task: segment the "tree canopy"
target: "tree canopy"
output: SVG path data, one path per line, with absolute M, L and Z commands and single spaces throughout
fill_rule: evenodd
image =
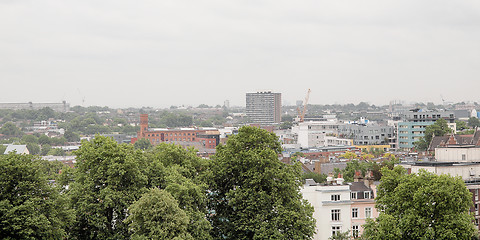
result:
M 160 190 L 157 188 L 153 188 L 142 196 L 139 200 L 132 204 L 129 208 L 130 215 L 128 217 L 125 221 L 128 223 L 133 233 L 132 239 L 150 239 L 173 240 L 193 239 L 187 230 L 189 219 L 186 213 L 179 206 L 177 201 L 171 194 L 164 190 Z
M 281 151 L 280 144 L 276 135 L 255 127 L 241 127 L 237 135 L 231 136 L 225 146 L 219 145 L 211 166 L 211 174 L 209 206 L 212 212 L 210 219 L 213 229 L 213 237 L 217 239 L 310 239 L 314 232 L 315 222 L 312 216 L 314 210 L 307 201 L 303 200 L 299 190 L 302 183 L 301 176 L 301 168 L 299 164 L 287 165 L 279 161 L 278 155 Z
M 4 239 L 61 239 L 67 236 L 66 227 L 72 223 L 73 217 L 71 210 L 68 210 L 64 200 L 55 189 L 55 188 L 48 183 L 46 176 L 42 170 L 42 161 L 31 155 L 23 155 L 11 153 L 0 157 L 0 236 Z
M 146 190 L 147 177 L 140 167 L 145 165 L 141 151 L 134 150 L 132 145 L 123 144 L 119 144 L 111 138 L 98 135 L 89 142 L 84 140 L 80 149 L 76 151 L 77 161 L 74 181 L 71 185 L 70 196 L 72 200 L 72 206 L 76 211 L 76 223 L 71 232 L 79 239 L 125 239 L 129 237 L 128 225 L 123 221 L 126 219 L 128 206 L 138 199 Z
M 474 117 L 470 117 L 468 120 L 468 126 L 472 127 L 473 128 L 480 127 L 480 120 L 478 118 Z
M 363 238 L 368 239 L 462 239 L 471 239 L 478 234 L 473 223 L 473 217 L 469 212 L 472 201 L 472 197 L 461 178 L 447 175 L 437 175 L 422 170 L 417 174 L 407 175 L 404 168 L 398 166 L 391 170 L 383 167 L 381 183 L 378 187 L 376 201 L 376 206 L 381 213 L 376 220 L 369 219 L 364 227 Z

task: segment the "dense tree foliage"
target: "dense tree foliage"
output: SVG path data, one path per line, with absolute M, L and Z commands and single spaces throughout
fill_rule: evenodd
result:
M 42 170 L 45 170 L 44 164 L 48 164 L 31 155 L 20 155 L 11 153 L 11 154 L 0 156 L 0 235 L 2 239 L 61 239 L 67 236 L 66 227 L 72 223 L 73 216 L 71 212 L 68 208 L 63 198 L 53 186 L 48 183 L 47 178 Z
M 174 197 L 185 212 L 189 220 L 188 224 L 187 231 L 194 239 L 210 239 L 210 232 L 211 226 L 205 216 L 207 215 L 206 198 L 207 187 L 204 182 L 205 172 L 208 168 L 208 164 L 207 160 L 198 157 L 193 149 L 185 149 L 177 145 L 163 143 L 157 146 L 151 151 L 145 152 L 146 156 L 149 160 L 148 171 L 148 186 L 166 190 Z
M 148 149 L 152 147 L 152 146 L 151 142 L 147 139 L 143 138 L 138 140 L 134 143 L 134 147 L 137 149 L 144 150 Z
M 130 215 L 128 217 L 125 221 L 129 223 L 130 228 L 133 233 L 132 239 L 149 239 L 172 240 L 180 240 L 193 239 L 187 230 L 189 219 L 185 211 L 180 208 L 175 198 L 168 192 L 157 188 L 153 188 L 142 196 L 139 200 L 132 204 L 129 208 Z
M 314 172 L 309 172 L 307 173 L 303 173 L 302 176 L 303 181 L 305 182 L 306 179 L 312 179 L 316 182 L 318 183 L 322 183 L 326 181 L 327 176 L 325 174 L 321 174 Z
M 77 159 L 76 170 L 73 182 L 69 194 L 72 201 L 72 206 L 76 212 L 76 223 L 72 229 L 72 234 L 73 238 L 84 239 L 125 239 L 129 237 L 128 225 L 124 222 L 127 216 L 127 207 L 140 197 L 146 190 L 147 177 L 141 167 L 145 165 L 144 157 L 140 151 L 134 150 L 132 145 L 122 144 L 118 144 L 113 139 L 97 135 L 96 137 L 89 142 L 84 140 L 80 149 L 76 151 Z
M 466 239 L 471 239 L 478 234 L 473 223 L 473 217 L 469 212 L 472 201 L 472 197 L 461 178 L 447 175 L 437 175 L 424 171 L 414 174 L 407 175 L 406 170 L 399 166 L 391 170 L 386 168 L 382 169 L 383 176 L 377 189 L 376 206 L 381 213 L 376 220 L 369 219 L 364 227 L 363 239 Z
M 2 134 L 8 137 L 18 137 L 22 135 L 23 133 L 15 124 L 11 122 L 8 122 L 4 124 L 3 125 L 0 129 L 0 134 Z
M 313 209 L 307 201 L 303 200 L 299 190 L 302 183 L 300 164 L 286 165 L 278 160 L 278 155 L 281 151 L 280 144 L 275 134 L 253 127 L 241 127 L 237 135 L 230 137 L 226 145 L 217 147 L 217 152 L 213 160 L 211 168 L 211 193 L 209 201 L 210 208 L 213 212 L 210 218 L 213 228 L 213 236 L 217 239 L 310 239 L 314 232 L 315 221 L 312 216 Z

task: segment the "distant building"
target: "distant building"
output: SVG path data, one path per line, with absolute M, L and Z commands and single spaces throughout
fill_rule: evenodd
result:
M 427 111 L 416 109 L 412 110 L 404 115 L 404 121 L 398 123 L 397 137 L 398 149 L 406 151 L 410 150 L 414 147 L 414 143 L 420 140 L 424 135 L 426 127 L 434 123 L 439 119 L 445 119 L 451 128 L 455 129 L 455 115 L 453 112 Z
M 353 139 L 354 145 L 366 145 L 389 144 L 390 140 L 394 135 L 394 127 L 390 126 L 385 126 L 369 124 L 346 124 L 340 126 L 338 132 L 341 137 Z
M 254 123 L 267 125 L 281 122 L 281 93 L 273 93 L 270 91 L 266 91 L 267 92 L 246 93 L 246 114 L 249 118 L 251 123 Z
M 307 122 L 300 122 L 297 126 L 293 126 L 291 132 L 297 136 L 297 144 L 302 148 L 308 148 L 330 146 L 334 145 L 335 142 L 341 143 L 339 145 L 343 145 L 342 143 L 349 143 L 345 145 L 353 145 L 350 140 L 333 138 L 327 139 L 328 136 L 332 137 L 337 136 L 340 124 L 338 122 L 322 121 L 311 121 Z
M 31 102 L 25 103 L 0 103 L 0 109 L 23 110 L 21 109 L 38 110 L 46 107 L 50 108 L 55 111 L 61 112 L 65 112 L 69 111 L 70 107 L 70 104 L 65 101 L 61 102 L 63 103 L 35 103 Z
M 26 145 L 18 145 L 8 144 L 6 150 L 5 150 L 4 154 L 8 154 L 12 152 L 16 152 L 18 154 L 29 154 L 29 151 Z
M 148 114 L 140 114 L 140 130 L 137 134 L 137 137 L 132 139 L 132 143 L 134 143 L 138 140 L 143 138 L 149 140 L 153 146 L 163 142 L 170 143 L 175 143 L 180 145 L 189 146 L 193 146 L 198 149 L 199 147 L 207 149 L 215 149 L 220 141 L 220 132 L 215 128 L 177 128 L 173 129 L 161 128 L 148 128 Z

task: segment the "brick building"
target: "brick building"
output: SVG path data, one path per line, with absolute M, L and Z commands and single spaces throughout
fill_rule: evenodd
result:
M 177 128 L 173 129 L 163 128 L 149 128 L 148 123 L 148 114 L 140 114 L 140 130 L 137 134 L 136 138 L 132 139 L 132 143 L 134 143 L 138 140 L 144 138 L 150 141 L 152 145 L 156 145 L 163 142 L 168 143 L 176 143 L 181 145 L 192 146 L 198 146 L 198 144 L 193 145 L 189 143 L 199 143 L 203 147 L 207 149 L 215 149 L 219 142 L 219 137 L 220 133 L 217 129 L 211 128 Z

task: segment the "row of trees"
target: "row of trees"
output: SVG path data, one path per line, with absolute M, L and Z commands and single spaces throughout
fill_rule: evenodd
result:
M 299 189 L 301 183 L 301 168 L 298 164 L 288 165 L 282 163 L 277 159 L 281 149 L 276 136 L 258 128 L 244 127 L 239 130 L 239 134 L 230 138 L 225 146 L 219 146 L 216 155 L 209 160 L 198 157 L 193 149 L 184 149 L 179 146 L 164 144 L 145 151 L 135 149 L 132 145 L 118 144 L 111 138 L 97 136 L 89 142 L 85 141 L 77 152 L 76 169 L 65 168 L 58 174 L 48 174 L 57 171 L 59 166 L 51 166 L 33 156 L 12 154 L 0 156 L 1 181 L 0 186 L 0 229 L 2 237 L 9 239 L 220 239 L 310 239 L 314 232 L 313 208 L 302 198 Z M 49 184 L 47 179 L 55 179 L 55 185 Z

